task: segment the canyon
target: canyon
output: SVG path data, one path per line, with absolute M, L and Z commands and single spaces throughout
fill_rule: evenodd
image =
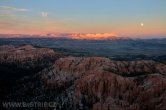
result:
M 6 101 L 12 102 L 14 101 L 19 102 L 24 101 L 28 102 L 47 101 L 53 101 L 57 103 L 57 106 L 54 108 L 43 108 L 43 110 L 47 109 L 66 110 L 162 110 L 166 109 L 166 64 L 161 62 L 150 60 L 143 60 L 121 61 L 116 61 L 106 57 L 88 56 L 75 56 L 67 55 L 60 53 L 48 48 L 44 48 L 34 47 L 30 45 L 18 46 L 6 46 L 0 46 L 0 72 L 2 77 L 1 80 L 1 85 L 8 84 L 10 88 L 1 86 L 1 90 L 2 90 L 9 91 L 6 93 L 2 91 L 3 95 L 4 96 L 0 96 L 1 102 Z M 6 108 L 11 110 L 15 108 L 13 108 Z M 14 68 L 15 72 L 11 69 Z M 10 79 L 10 83 L 6 83 L 9 81 Z

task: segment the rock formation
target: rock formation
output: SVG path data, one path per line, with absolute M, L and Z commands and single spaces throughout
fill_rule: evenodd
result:
M 11 64 L 13 65 L 14 64 L 18 66 L 25 66 L 28 68 L 28 67 L 32 67 L 36 65 L 46 65 L 47 62 L 47 66 L 51 61 L 51 60 L 53 61 L 58 58 L 61 57 L 61 54 L 53 51 L 52 49 L 46 48 L 36 48 L 30 45 L 26 45 L 24 46 L 19 47 L 9 46 L 0 46 L 0 63 Z M 24 68 L 26 67 L 22 67 Z

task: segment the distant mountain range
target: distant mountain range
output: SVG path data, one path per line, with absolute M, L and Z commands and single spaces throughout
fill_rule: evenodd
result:
M 87 40 L 105 40 L 120 39 L 125 39 L 128 37 L 120 37 L 117 35 L 113 33 L 91 33 L 87 34 L 77 33 L 48 33 L 46 34 L 0 34 L 0 38 L 57 38 L 61 39 L 59 38 L 66 39 L 72 39 Z

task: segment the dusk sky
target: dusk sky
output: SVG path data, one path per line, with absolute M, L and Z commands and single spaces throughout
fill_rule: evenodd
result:
M 56 33 L 108 33 L 119 36 L 123 36 L 134 37 L 138 36 L 142 37 L 153 36 L 158 37 L 162 36 L 166 36 L 166 0 L 0 0 L 0 34 L 33 34 Z

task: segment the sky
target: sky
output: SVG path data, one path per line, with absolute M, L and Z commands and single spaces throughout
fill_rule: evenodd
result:
M 133 37 L 148 37 L 146 36 L 153 37 L 157 37 L 166 36 L 166 0 L 0 0 L 0 34 L 34 34 L 57 33 L 81 33 L 88 36 L 94 34 L 98 36 L 102 37 L 102 35 L 108 35 Z

